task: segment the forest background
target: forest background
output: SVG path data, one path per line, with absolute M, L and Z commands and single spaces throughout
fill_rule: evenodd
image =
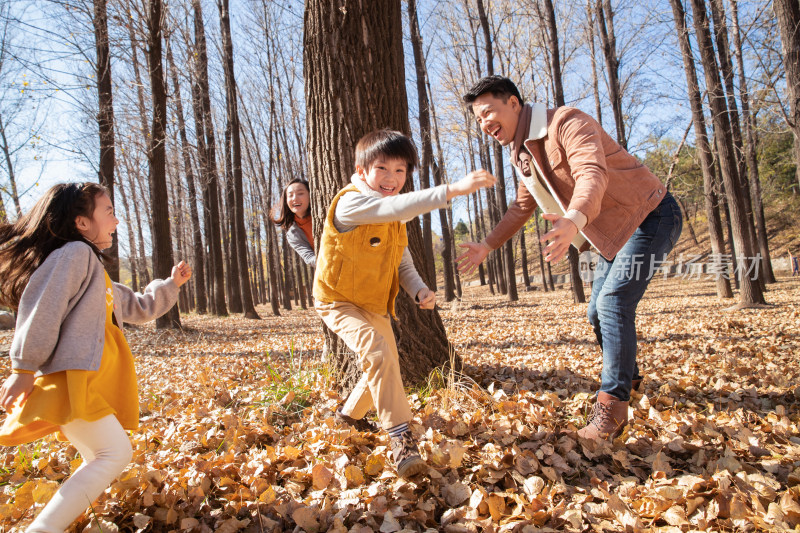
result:
M 0 213 L 11 222 L 55 180 L 100 180 L 111 188 L 121 223 L 116 244 L 122 281 L 140 289 L 153 277 L 165 276 L 176 257 L 192 261 L 196 273 L 173 313 L 152 327 L 127 329 L 139 373 L 141 428 L 132 433 L 135 461 L 72 529 L 182 531 L 393 531 L 433 528 L 455 531 L 766 529 L 800 526 L 800 471 L 797 279 L 790 279 L 787 252 L 798 253 L 800 127 L 800 7 L 797 2 L 549 0 L 325 2 L 98 0 L 87 2 L 7 0 L 0 2 Z M 456 243 L 481 239 L 514 197 L 515 180 L 506 155 L 481 134 L 459 97 L 480 75 L 505 74 L 518 82 L 526 99 L 578 107 L 599 119 L 610 134 L 650 166 L 679 199 L 685 215 L 684 235 L 640 305 L 637 331 L 645 382 L 632 398 L 630 427 L 611 443 L 579 442 L 574 431 L 585 422 L 602 361 L 585 316 L 585 290 L 576 256 L 554 267 L 543 263 L 537 237 L 548 228 L 538 215 L 508 244 L 492 255 L 476 279 L 461 279 L 452 267 Z M 384 126 L 412 132 L 423 162 L 413 187 L 444 183 L 480 165 L 503 177 L 496 187 L 408 224 L 412 253 L 424 279 L 440 289 L 440 309 L 420 312 L 406 297 L 399 298 L 398 336 L 405 381 L 415 413 L 413 428 L 430 468 L 425 480 L 399 481 L 386 459 L 386 437 L 362 435 L 334 424 L 331 415 L 359 370 L 329 336 L 331 358 L 319 357 L 324 339 L 310 307 L 311 274 L 268 218 L 286 181 L 302 175 L 311 179 L 315 230 L 333 193 L 350 177 L 354 141 L 369 129 Z M 0 529 L 23 527 L 80 461 L 74 449 L 50 438 L 0 454 Z M 761 254 L 756 276 L 732 264 Z M 3 332 L 0 349 L 7 354 L 13 333 Z
M 422 217 L 427 258 L 451 299 L 461 280 L 442 258 L 455 256 L 454 240 L 479 239 L 514 197 L 516 180 L 506 158 L 492 163 L 488 145 L 459 98 L 478 77 L 487 74 L 486 43 L 494 49 L 489 68 L 517 81 L 526 99 L 578 107 L 591 114 L 669 185 L 681 204 L 699 254 L 726 252 L 700 242 L 709 218 L 700 159 L 675 18 L 669 2 L 575 2 L 425 2 L 405 4 L 402 27 L 410 124 L 421 151 L 422 128 L 432 128 L 434 142 L 415 186 L 447 182 L 478 166 L 504 168 L 505 188 L 455 202 L 447 216 Z M 244 240 L 254 302 L 268 301 L 273 278 L 276 298 L 307 306 L 311 271 L 296 260 L 268 219 L 284 183 L 297 176 L 309 177 L 303 68 L 303 3 L 254 1 L 231 2 L 228 22 L 221 22 L 222 2 L 170 2 L 161 15 L 166 114 L 164 142 L 165 172 L 164 204 L 171 222 L 167 248 L 200 267 L 193 286 L 182 302 L 184 310 L 224 305 L 208 296 L 223 285 L 226 310 L 242 311 L 232 244 L 235 240 L 235 183 L 242 178 Z M 156 188 L 148 179 L 153 107 L 148 3 L 138 2 L 34 2 L 5 0 L 0 9 L 0 125 L 4 164 L 0 166 L 0 216 L 12 221 L 54 181 L 95 179 L 105 173 L 98 136 L 98 79 L 108 64 L 114 128 L 114 198 L 121 221 L 118 239 L 124 282 L 141 288 L 153 277 L 154 228 L 163 211 L 150 199 Z M 721 7 L 730 60 L 738 67 L 731 80 L 732 97 L 740 114 L 750 113 L 739 128 L 750 136 L 739 142 L 740 161 L 745 160 L 744 145 L 753 150 L 756 172 L 755 208 L 747 206 L 751 227 L 759 226 L 758 212 L 765 208 L 773 237 L 780 234 L 771 252 L 776 259 L 799 247 L 796 224 L 799 182 L 792 150 L 791 111 L 778 18 L 769 2 L 731 2 Z M 506 295 L 511 268 L 529 286 L 538 254 L 535 237 L 520 236 L 488 266 L 486 282 Z M 241 161 L 234 161 L 229 94 L 233 88 L 238 108 L 237 129 L 241 131 Z M 106 7 L 108 58 L 98 57 L 98 4 Z M 724 193 L 719 200 L 730 255 L 736 256 Z M 419 54 L 416 61 L 408 8 L 413 6 L 418 22 Z M 209 140 L 216 144 L 214 176 L 204 163 Z M 219 180 L 217 208 L 209 207 L 208 181 Z M 698 71 L 703 64 L 693 33 L 688 33 Z M 426 125 L 420 126 L 420 102 L 428 101 Z M 214 240 L 220 242 L 220 261 L 214 261 Z M 538 279 L 551 275 L 541 268 Z M 559 65 L 554 64 L 554 41 Z

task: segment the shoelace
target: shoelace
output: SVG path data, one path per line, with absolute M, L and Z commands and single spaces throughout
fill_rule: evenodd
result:
M 593 424 L 599 428 L 601 428 L 606 422 L 610 421 L 616 423 L 616 422 L 611 415 L 612 406 L 598 402 L 594 404 L 588 423 Z
M 410 456 L 417 454 L 416 446 L 410 432 L 405 432 L 400 437 L 392 438 L 392 451 L 397 453 L 396 461 L 398 464 Z

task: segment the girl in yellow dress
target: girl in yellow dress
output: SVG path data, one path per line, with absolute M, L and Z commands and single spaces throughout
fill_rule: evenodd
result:
M 132 447 L 126 431 L 138 428 L 138 393 L 133 358 L 121 329 L 122 322 L 143 323 L 166 313 L 176 302 L 180 286 L 191 277 L 191 267 L 182 262 L 175 266 L 169 279 L 152 281 L 142 295 L 111 281 L 105 270 L 103 249 L 109 248 L 118 222 L 107 189 L 95 183 L 59 184 L 48 190 L 29 212 L 12 225 L 0 225 L 0 304 L 16 309 L 17 323 L 10 353 L 13 372 L 0 387 L 0 407 L 9 412 L 0 431 L 0 446 L 19 445 L 58 431 L 59 439 L 70 441 L 81 454 L 83 462 L 28 527 L 27 532 L 63 532 L 125 468 L 132 458 Z

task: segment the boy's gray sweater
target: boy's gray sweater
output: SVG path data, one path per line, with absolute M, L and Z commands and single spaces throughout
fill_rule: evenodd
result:
M 10 351 L 12 368 L 46 374 L 72 369 L 93 371 L 99 368 L 105 340 L 106 300 L 105 270 L 100 260 L 88 244 L 74 240 L 52 252 L 33 274 L 24 291 L 19 304 L 15 334 Z M 121 328 L 123 322 L 144 323 L 166 313 L 176 303 L 179 289 L 170 277 L 166 280 L 156 280 L 149 284 L 142 295 L 123 285 L 113 282 L 114 317 Z

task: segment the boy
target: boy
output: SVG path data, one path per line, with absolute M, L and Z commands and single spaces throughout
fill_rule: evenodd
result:
M 435 293 L 427 287 L 418 274 L 408 251 L 405 221 L 432 210 L 445 207 L 450 199 L 494 184 L 495 178 L 483 169 L 473 172 L 457 183 L 398 195 L 417 164 L 417 152 L 411 140 L 399 132 L 383 129 L 367 134 L 358 143 L 356 149 L 356 172 L 351 179 L 351 183 L 336 195 L 329 208 L 322 235 L 314 283 L 315 309 L 325 323 L 358 357 L 364 373 L 342 407 L 337 410 L 337 418 L 358 427 L 365 426 L 364 417 L 374 403 L 381 426 L 390 434 L 392 454 L 400 477 L 412 476 L 426 469 L 408 426 L 412 417 L 401 379 L 398 357 L 390 316 L 395 316 L 394 304 L 400 285 L 424 309 L 434 309 Z

